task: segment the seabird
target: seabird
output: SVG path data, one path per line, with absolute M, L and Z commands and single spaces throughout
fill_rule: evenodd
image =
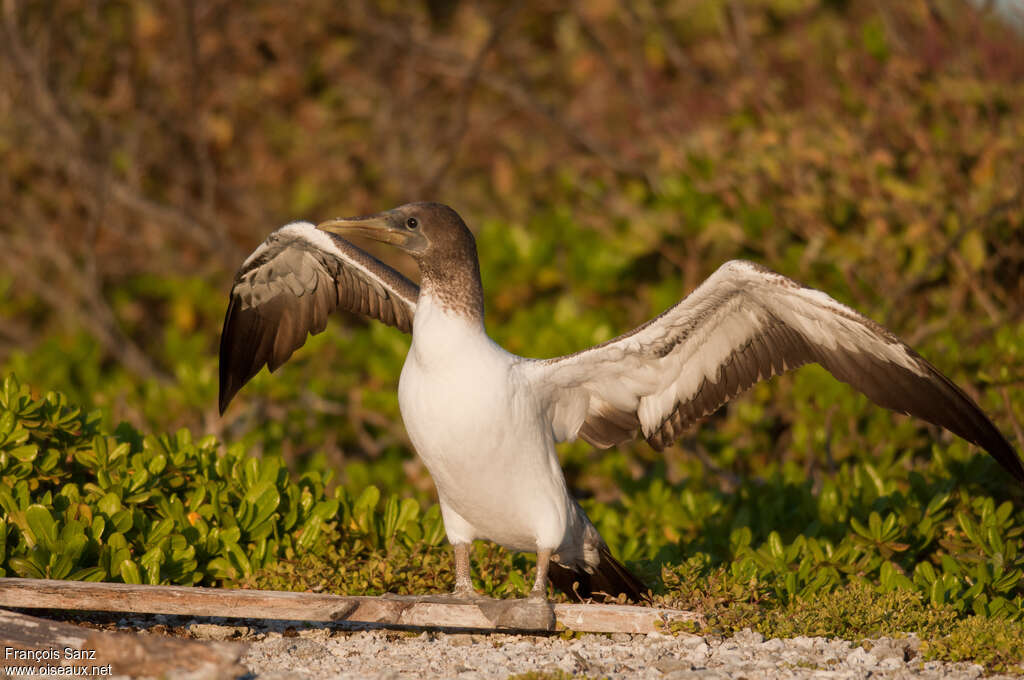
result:
M 985 449 L 1023 484 L 1024 468 L 1012 445 L 966 393 L 888 330 L 823 293 L 748 261 L 728 261 L 678 304 L 630 332 L 575 354 L 540 361 L 507 353 L 486 334 L 479 262 L 473 235 L 455 210 L 439 203 L 413 203 L 370 216 L 288 224 L 274 232 L 245 260 L 234 281 L 221 339 L 219 408 L 222 414 L 238 390 L 265 365 L 274 372 L 313 334 L 324 331 L 329 314 L 339 309 L 365 314 L 413 335 L 397 388 L 401 413 L 411 441 L 436 483 L 446 534 L 454 549 L 457 596 L 473 597 L 469 551 L 472 540 L 487 539 L 516 551 L 537 553 L 537 571 L 529 599 L 546 601 L 548 581 L 576 598 L 625 595 L 635 601 L 645 598 L 646 586 L 614 559 L 600 535 L 568 490 L 554 445 L 579 438 L 604 449 L 641 435 L 658 451 L 671 444 L 689 427 L 759 381 L 814 361 L 882 406 L 936 424 Z M 420 286 L 342 237 L 358 235 L 393 245 L 413 256 L 421 272 Z

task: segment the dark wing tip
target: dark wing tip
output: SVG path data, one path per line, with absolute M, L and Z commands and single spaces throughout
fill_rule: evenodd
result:
M 1020 483 L 1024 486 L 1024 464 L 1012 445 L 976 402 L 951 380 L 929 362 L 908 347 L 904 346 L 924 375 L 867 353 L 851 357 L 852 361 L 838 361 L 839 357 L 822 354 L 817 358 L 836 378 L 855 387 L 876 403 L 891 410 L 916 416 L 951 432 L 983 449 Z
M 256 308 L 243 308 L 239 296 L 232 293 L 221 336 L 219 356 L 219 410 L 222 415 L 231 401 L 241 388 L 266 365 L 275 361 L 274 348 L 277 332 L 276 323 L 269 323 Z M 263 306 L 273 316 L 279 316 L 279 307 L 284 302 L 280 300 L 273 300 Z
M 219 392 L 218 407 L 219 415 L 223 416 L 228 406 L 238 390 L 237 388 L 230 389 L 226 389 L 222 381 Z
M 241 387 L 226 368 L 222 349 L 220 363 L 220 372 L 218 402 L 219 415 L 223 416 L 228 406 Z
M 1024 487 L 1024 466 L 1019 456 L 1007 439 L 997 429 L 994 434 L 997 436 L 986 442 L 975 442 L 989 453 L 994 458 Z
M 239 357 L 238 337 L 239 333 L 238 314 L 239 300 L 237 296 L 232 294 L 225 317 L 220 341 L 219 354 L 219 393 L 218 400 L 219 414 L 223 415 L 233 398 L 248 379 L 239 375 L 238 369 Z
M 1009 441 L 1003 434 L 975 403 L 971 399 L 970 404 L 971 408 L 965 409 L 965 416 L 966 424 L 960 424 L 959 428 L 955 429 L 949 425 L 944 425 L 949 429 L 968 441 L 978 446 L 984 450 L 993 458 L 1024 487 L 1024 464 L 1016 451 Z M 964 399 L 970 399 L 966 395 L 962 395 Z

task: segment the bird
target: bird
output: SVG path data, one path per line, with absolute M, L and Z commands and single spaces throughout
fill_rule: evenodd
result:
M 549 582 L 575 600 L 648 599 L 649 588 L 614 556 L 568 488 L 556 451 L 556 443 L 581 439 L 605 449 L 641 436 L 657 451 L 674 443 L 686 430 L 759 381 L 809 363 L 817 363 L 882 407 L 917 417 L 948 430 L 989 452 L 1022 485 L 1024 470 L 1019 454 L 970 396 L 887 329 L 827 295 L 753 262 L 729 260 L 682 300 L 653 319 L 609 341 L 569 355 L 545 359 L 526 358 L 506 351 L 488 336 L 484 321 L 484 298 L 475 238 L 457 211 L 440 203 L 416 202 L 372 215 L 288 224 L 271 233 L 240 266 L 231 289 L 220 343 L 219 408 L 222 415 L 237 392 L 265 365 L 273 373 L 312 335 L 324 330 L 330 314 L 340 309 L 374 318 L 413 336 L 398 381 L 398 404 L 410 441 L 435 483 L 445 530 L 454 552 L 455 597 L 477 598 L 471 579 L 470 548 L 474 540 L 489 540 L 512 550 L 537 554 L 536 575 L 527 600 L 547 603 Z M 359 236 L 391 245 L 412 256 L 420 271 L 419 285 L 346 239 Z

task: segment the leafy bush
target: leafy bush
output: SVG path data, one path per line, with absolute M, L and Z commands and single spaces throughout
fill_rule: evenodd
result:
M 875 583 L 881 593 L 899 589 L 918 592 L 935 606 L 948 605 L 959 611 L 1024 620 L 1024 555 L 1021 550 L 1024 514 L 1008 500 L 999 501 L 974 485 L 993 473 L 993 465 L 979 456 L 975 463 L 984 476 L 959 478 L 957 489 L 941 470 L 905 473 L 900 467 L 881 472 L 871 461 L 845 465 L 835 480 L 825 480 L 816 494 L 811 480 L 791 469 L 789 479 L 745 480 L 732 494 L 692 484 L 673 489 L 656 480 L 647 489 L 625 496 L 622 509 L 585 502 L 586 508 L 607 540 L 620 546 L 624 558 L 677 563 L 697 556 L 710 565 L 727 564 L 731 575 L 740 583 L 756 581 L 765 585 L 780 602 L 830 591 L 852 579 Z M 670 573 L 663 576 L 678 584 Z
M 194 442 L 186 429 L 172 435 L 142 436 L 129 426 L 120 426 L 112 433 L 101 431 L 96 413 L 85 414 L 56 392 L 35 400 L 27 387 L 9 375 L 0 390 L 0 506 L 5 512 L 0 524 L 0 575 L 16 574 L 24 577 L 185 584 L 211 583 L 250 573 L 313 544 L 324 522 L 335 520 L 343 495 L 324 496 L 324 476 L 308 471 L 294 484 L 279 458 L 247 458 L 237 446 L 222 452 L 213 436 Z

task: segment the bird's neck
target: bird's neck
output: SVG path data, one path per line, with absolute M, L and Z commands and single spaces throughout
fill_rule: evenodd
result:
M 484 323 L 484 312 L 483 295 L 479 264 L 474 252 L 473 258 L 449 258 L 435 263 L 421 263 L 421 301 L 429 300 L 433 304 L 439 306 L 448 314 L 463 317 L 469 322 L 482 328 Z
M 421 369 L 430 371 L 437 370 L 443 373 L 452 373 L 453 367 L 471 365 L 483 355 L 489 355 L 496 346 L 487 335 L 482 318 L 482 308 L 476 315 L 465 312 L 465 303 L 455 303 L 438 295 L 436 287 L 422 285 L 413 322 L 412 340 L 410 355 Z

